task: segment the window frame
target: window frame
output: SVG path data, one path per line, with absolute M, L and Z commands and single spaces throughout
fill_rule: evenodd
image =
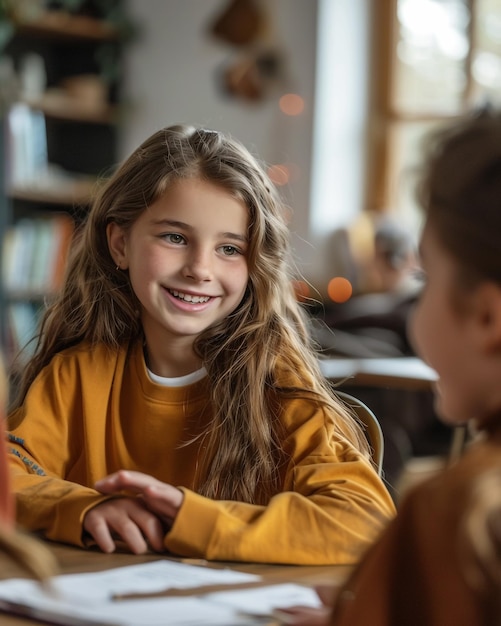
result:
M 370 84 L 371 104 L 370 109 L 368 149 L 368 162 L 365 204 L 366 209 L 378 213 L 398 212 L 394 190 L 397 184 L 395 179 L 399 174 L 402 164 L 395 152 L 395 138 L 403 129 L 419 123 L 445 123 L 462 115 L 473 107 L 474 88 L 472 76 L 472 60 L 477 43 L 475 39 L 478 2 L 474 0 L 466 0 L 470 13 L 470 18 L 466 32 L 470 43 L 464 64 L 466 76 L 466 81 L 458 109 L 452 112 L 437 111 L 409 112 L 399 110 L 395 103 L 396 50 L 399 34 L 399 28 L 397 16 L 398 0 L 379 0 L 373 10 L 372 57 Z

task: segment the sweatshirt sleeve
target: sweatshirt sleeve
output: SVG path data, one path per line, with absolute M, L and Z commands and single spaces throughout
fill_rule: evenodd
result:
M 466 523 L 469 514 L 474 510 L 476 536 L 482 535 L 485 503 L 476 501 L 478 485 L 484 471 L 499 466 L 499 446 L 491 448 L 493 456 L 480 447 L 475 455 L 467 454 L 454 466 L 423 482 L 409 491 L 400 503 L 398 514 L 367 553 L 338 593 L 330 623 L 334 626 L 355 626 L 363 624 L 374 626 L 402 625 L 409 626 L 442 626 L 447 623 L 456 626 L 469 626 L 495 624 L 499 616 L 499 593 L 497 585 L 492 585 L 494 603 L 490 601 L 487 586 L 483 589 L 475 562 L 469 552 L 471 548 Z
M 75 399 L 79 394 L 77 377 L 71 367 L 59 368 L 57 360 L 39 375 L 32 385 L 22 406 L 8 418 L 11 430 L 7 433 L 7 447 L 12 489 L 16 496 L 16 513 L 18 526 L 29 531 L 41 531 L 47 538 L 82 546 L 82 523 L 85 512 L 97 504 L 109 498 L 86 486 L 84 464 L 79 464 L 78 446 L 82 446 L 82 420 L 78 419 L 79 413 Z
M 185 498 L 171 530 L 166 536 L 165 545 L 173 553 L 193 557 L 230 561 L 250 561 L 291 564 L 346 564 L 358 562 L 361 554 L 374 540 L 395 512 L 394 505 L 386 488 L 374 469 L 352 445 L 335 434 L 333 425 L 322 409 L 311 408 L 302 400 L 293 401 L 288 414 L 289 430 L 286 446 L 291 452 L 291 460 L 285 476 L 283 491 L 272 497 L 266 507 L 231 501 L 214 501 L 183 488 Z

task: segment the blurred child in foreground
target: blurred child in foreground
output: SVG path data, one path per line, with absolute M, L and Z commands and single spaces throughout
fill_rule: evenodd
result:
M 430 137 L 418 196 L 426 217 L 419 252 L 427 281 L 411 320 L 411 333 L 417 352 L 440 375 L 435 394 L 436 411 L 443 421 L 452 425 L 469 424 L 477 430 L 478 436 L 458 463 L 411 491 L 402 503 L 397 517 L 367 553 L 346 584 L 338 593 L 333 611 L 292 610 L 283 617 L 287 623 L 350 626 L 366 624 L 373 626 L 441 626 L 449 624 L 469 626 L 501 624 L 501 258 L 499 241 L 501 236 L 501 112 L 485 112 L 457 122 Z

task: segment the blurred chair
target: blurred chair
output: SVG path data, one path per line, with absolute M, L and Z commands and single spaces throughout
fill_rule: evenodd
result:
M 335 390 L 336 396 L 355 414 L 365 427 L 365 432 L 372 451 L 372 457 L 379 475 L 382 476 L 383 468 L 384 444 L 384 439 L 382 430 L 378 420 L 370 408 L 360 400 L 351 395 L 341 391 Z

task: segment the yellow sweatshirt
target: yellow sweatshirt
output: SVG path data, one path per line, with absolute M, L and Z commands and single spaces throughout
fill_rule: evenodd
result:
M 331 418 L 315 405 L 300 399 L 287 401 L 282 416 L 286 434 L 283 447 L 291 456 L 280 491 L 264 506 L 232 501 L 217 501 L 201 496 L 194 491 L 197 460 L 201 452 L 197 442 L 179 446 L 201 431 L 208 418 L 206 379 L 183 387 L 163 387 L 149 378 L 140 344 L 118 351 L 82 344 L 56 355 L 33 383 L 22 406 L 9 417 L 9 457 L 19 525 L 30 531 L 42 531 L 49 539 L 83 546 L 82 523 L 86 512 L 100 502 L 109 498 L 92 489 L 95 481 L 120 469 L 137 470 L 184 489 L 184 500 L 173 526 L 164 538 L 165 549 L 177 555 L 215 560 L 302 564 L 354 563 L 394 514 L 393 503 L 384 485 L 368 462 L 349 444 L 335 435 Z

